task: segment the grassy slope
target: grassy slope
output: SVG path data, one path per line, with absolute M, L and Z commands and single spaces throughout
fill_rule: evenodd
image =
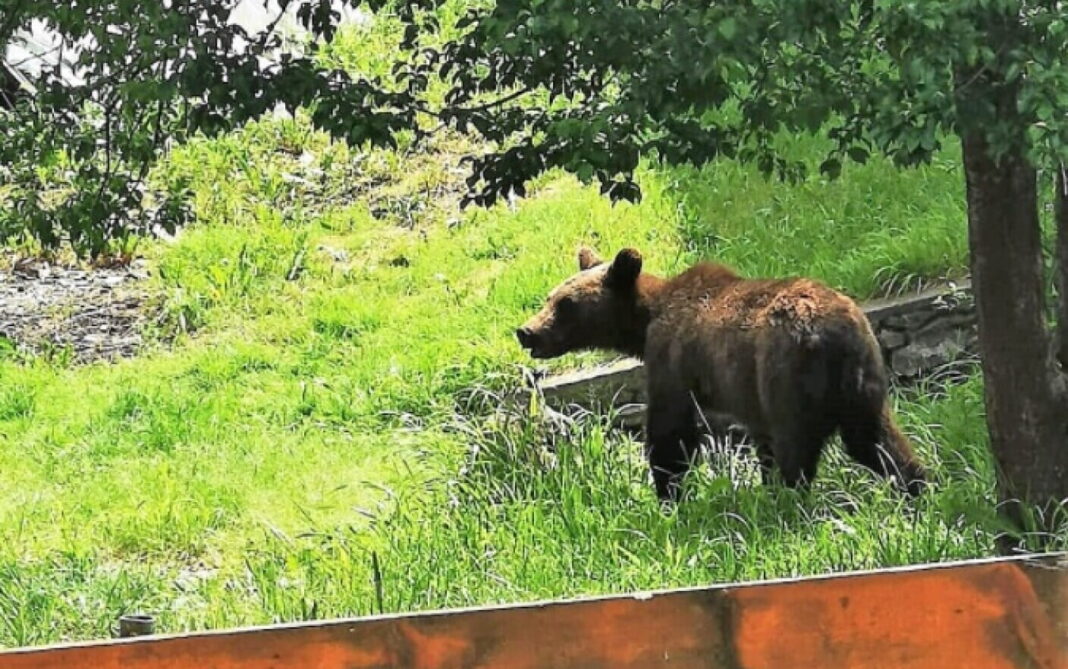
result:
M 182 146 L 168 161 L 162 176 L 191 175 L 199 221 L 173 244 L 146 245 L 164 301 L 163 332 L 193 332 L 134 361 L 72 369 L 45 360 L 0 362 L 0 639 L 7 645 L 104 636 L 117 613 L 143 607 L 161 614 L 164 629 L 205 627 L 780 575 L 982 554 L 990 549 L 990 529 L 972 514 L 989 503 L 991 481 L 977 383 L 902 401 L 908 426 L 945 485 L 914 512 L 901 513 L 900 500 L 836 457 L 811 500 L 705 473 L 697 500 L 675 517 L 657 513 L 635 445 L 585 420 L 566 434 L 548 433 L 525 419 L 513 426 L 485 426 L 486 406 L 469 410 L 471 388 L 501 389 L 517 383 L 523 358 L 510 334 L 554 283 L 573 271 L 575 246 L 589 241 L 608 253 L 629 244 L 645 250 L 650 269 L 671 272 L 700 257 L 716 257 L 752 274 L 809 273 L 861 297 L 901 290 L 963 267 L 965 251 L 961 180 L 952 148 L 931 168 L 900 174 L 880 160 L 849 171 L 833 185 L 814 179 L 795 187 L 766 183 L 752 170 L 728 163 L 698 171 L 645 171 L 643 204 L 614 206 L 565 177 L 550 174 L 518 208 L 458 213 L 451 208 L 453 158 L 467 148 L 462 139 L 442 138 L 433 156 L 357 155 L 291 122 L 264 122 L 219 140 Z M 374 600 L 370 553 L 380 555 L 385 597 Z M 797 151 L 814 152 L 816 140 L 798 140 Z M 551 458 L 539 448 L 549 441 L 560 448 Z

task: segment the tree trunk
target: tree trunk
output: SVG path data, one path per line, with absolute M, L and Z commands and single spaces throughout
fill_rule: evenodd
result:
M 1057 323 L 1056 358 L 1061 374 L 1068 373 L 1068 164 L 1058 166 L 1055 182 L 1055 219 L 1056 229 L 1055 274 L 1058 297 L 1056 316 Z
M 1053 529 L 1053 512 L 1068 495 L 1068 405 L 1063 376 L 1055 360 L 1052 337 L 1046 321 L 1041 234 L 1037 207 L 1036 172 L 1022 153 L 1011 153 L 996 161 L 990 157 L 986 140 L 977 132 L 963 138 L 967 191 L 971 269 L 977 307 L 988 425 L 993 453 L 998 466 L 998 489 L 1004 515 L 1017 527 L 1028 532 Z M 1004 551 L 1019 545 L 1013 537 L 1001 542 Z

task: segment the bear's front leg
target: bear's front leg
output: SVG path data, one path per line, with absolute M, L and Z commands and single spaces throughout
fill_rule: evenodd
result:
M 663 503 L 674 503 L 680 500 L 682 489 L 682 482 L 699 448 L 699 437 L 694 406 L 689 393 L 675 389 L 657 389 L 651 387 L 646 422 L 646 451 L 657 495 Z
M 762 484 L 766 486 L 772 484 L 774 477 L 775 457 L 767 437 L 753 437 L 753 444 L 756 456 L 758 461 Z

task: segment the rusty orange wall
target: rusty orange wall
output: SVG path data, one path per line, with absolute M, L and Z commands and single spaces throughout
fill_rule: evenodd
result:
M 273 627 L 166 638 L 148 638 L 62 648 L 28 649 L 0 654 L 1 669 L 143 668 L 176 669 L 260 669 L 294 667 L 311 669 L 612 668 L 836 669 L 849 667 L 910 669 L 989 668 L 1068 669 L 1068 564 L 1062 555 L 1034 560 L 1003 560 L 778 583 L 681 591 L 645 596 Z

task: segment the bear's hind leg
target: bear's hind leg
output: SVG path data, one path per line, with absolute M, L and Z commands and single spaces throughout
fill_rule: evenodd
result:
M 925 485 L 926 472 L 915 456 L 907 438 L 901 432 L 892 417 L 888 403 L 884 403 L 879 411 L 856 411 L 846 415 L 841 426 L 841 435 L 847 451 L 857 462 L 884 477 L 896 476 L 902 487 L 912 496 L 920 495 Z
M 822 440 L 817 440 L 810 437 L 789 437 L 776 439 L 774 443 L 775 461 L 785 484 L 792 488 L 807 488 L 815 478 L 822 449 Z
M 798 411 L 792 418 L 777 427 L 772 437 L 771 446 L 775 461 L 785 484 L 792 488 L 807 488 L 815 478 L 823 448 L 833 429 L 819 416 Z

